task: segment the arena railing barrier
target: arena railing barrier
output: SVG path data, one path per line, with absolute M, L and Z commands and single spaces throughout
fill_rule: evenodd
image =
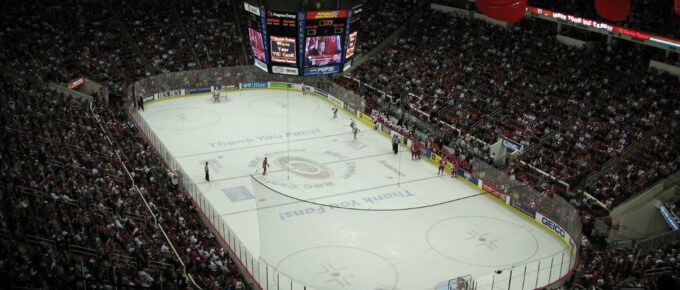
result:
M 501 202 L 534 220 L 548 231 L 553 233 L 567 245 L 566 249 L 545 258 L 498 270 L 491 274 L 473 278 L 476 288 L 498 287 L 510 289 L 528 289 L 559 283 L 568 277 L 575 267 L 577 259 L 578 247 L 577 242 L 581 232 L 581 223 L 579 213 L 567 201 L 558 196 L 544 196 L 529 186 L 510 178 L 501 171 L 482 161 L 475 159 L 472 164 L 472 172 L 459 170 L 458 174 L 480 190 L 494 196 Z M 353 114 L 360 120 L 372 125 L 373 123 L 363 98 L 352 91 L 339 87 L 326 77 L 304 77 L 268 74 L 252 66 L 238 66 L 194 71 L 185 71 L 153 76 L 134 83 L 129 94 L 135 98 L 142 98 L 145 103 L 175 96 L 207 93 L 214 90 L 231 91 L 262 88 L 292 90 L 306 89 Z M 220 237 L 229 246 L 228 250 L 232 256 L 236 258 L 241 268 L 260 289 L 313 289 L 281 273 L 252 253 L 238 237 L 229 225 L 224 222 L 219 213 L 205 197 L 143 118 L 135 110 L 130 110 L 131 117 L 171 169 L 180 174 L 180 183 Z M 442 157 L 434 156 L 433 161 Z M 410 144 L 404 140 L 404 144 Z

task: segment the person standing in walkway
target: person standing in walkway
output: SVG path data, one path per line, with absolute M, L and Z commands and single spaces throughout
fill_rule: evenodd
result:
M 209 176 L 209 165 L 207 161 L 206 160 L 205 167 L 205 180 L 209 182 L 210 181 Z

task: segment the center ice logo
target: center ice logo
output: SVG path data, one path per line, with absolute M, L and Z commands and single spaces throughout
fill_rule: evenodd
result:
M 301 188 L 306 189 L 325 188 L 333 186 L 339 181 L 346 181 L 352 178 L 356 172 L 356 163 L 347 156 L 341 153 L 327 150 L 322 152 L 316 152 L 305 149 L 294 149 L 289 152 L 284 150 L 266 153 L 263 158 L 262 156 L 250 161 L 248 166 L 254 170 L 260 167 L 264 157 L 268 157 L 271 165 L 267 175 L 257 177 L 260 181 L 270 186 L 279 187 L 284 187 L 290 189 Z M 284 175 L 288 171 L 299 178 L 287 180 Z
M 324 165 L 312 160 L 301 157 L 293 156 L 289 158 L 285 156 L 277 157 L 277 162 L 281 165 L 284 170 L 289 170 L 293 173 L 307 178 L 314 179 L 325 179 L 330 177 L 334 174 L 329 168 Z

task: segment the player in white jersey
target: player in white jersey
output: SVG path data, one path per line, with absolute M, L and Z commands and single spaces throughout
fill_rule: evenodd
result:
M 355 137 L 357 137 L 357 133 L 360 131 L 357 126 L 353 126 L 355 127 L 352 127 L 352 131 L 354 136 L 354 139 L 358 139 Z
M 213 93 L 213 101 L 217 103 L 221 102 L 220 101 L 220 93 L 218 89 L 215 89 Z

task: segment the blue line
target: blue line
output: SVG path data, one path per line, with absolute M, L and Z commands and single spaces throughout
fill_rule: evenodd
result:
M 331 195 L 320 197 L 313 198 L 308 200 L 309 201 L 328 198 L 356 193 L 371 190 L 382 188 L 395 185 L 393 184 L 388 184 L 386 185 L 382 185 L 369 188 L 360 189 L 346 192 L 343 192 Z M 219 215 L 223 217 L 236 214 L 272 208 L 289 205 L 299 203 L 303 203 L 303 201 L 292 201 L 294 202 L 289 202 L 277 205 L 273 205 L 265 207 L 245 210 L 222 214 Z M 437 178 L 443 177 L 443 175 L 437 175 L 429 177 L 409 181 L 405 182 L 402 182 L 402 184 L 406 184 L 416 182 Z

